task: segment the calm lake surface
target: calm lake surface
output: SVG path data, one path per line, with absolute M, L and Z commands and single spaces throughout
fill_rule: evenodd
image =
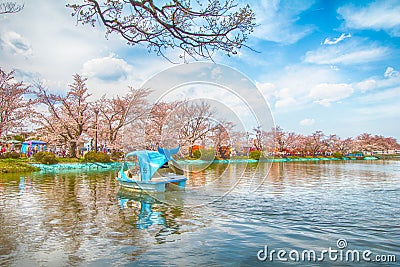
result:
M 34 173 L 23 177 L 19 175 L 0 175 L 0 266 L 255 266 L 283 265 L 275 253 L 273 260 L 260 261 L 257 257 L 259 250 L 285 250 L 289 265 L 298 264 L 295 253 L 290 254 L 294 260 L 289 259 L 289 251 L 315 250 L 318 257 L 322 249 L 371 251 L 371 260 L 377 255 L 396 255 L 397 265 L 400 260 L 400 160 L 340 161 L 249 164 L 242 163 L 213 165 L 204 170 L 194 166 L 196 172 L 190 173 L 186 191 L 159 194 L 151 196 L 138 193 L 121 191 L 115 181 L 116 171 L 87 172 Z M 330 260 L 326 254 L 324 260 L 319 262 L 299 262 L 305 266 L 315 265 L 362 266 L 367 262 Z M 339 248 L 337 242 L 340 238 L 348 246 Z M 367 264 L 373 267 L 377 262 Z

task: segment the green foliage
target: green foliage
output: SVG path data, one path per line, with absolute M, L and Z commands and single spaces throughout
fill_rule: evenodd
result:
M 4 153 L 4 158 L 7 158 L 5 159 L 9 158 L 16 159 L 20 158 L 20 154 L 16 152 L 8 152 Z
M 19 135 L 15 135 L 13 138 L 13 139 L 18 141 L 23 142 L 25 141 L 25 138 L 23 136 Z
M 215 152 L 214 148 L 211 148 L 207 149 L 202 149 L 193 151 L 192 157 L 196 159 L 207 160 L 205 161 L 213 160 L 217 158 L 216 152 Z
M 45 153 L 50 153 L 48 152 L 39 152 L 37 153 L 33 156 L 35 160 L 36 161 L 40 162 L 39 161 L 47 154 Z
M 193 157 L 197 159 L 199 159 L 201 157 L 201 153 L 200 150 L 195 150 L 193 153 Z
M 216 154 L 214 148 L 209 148 L 211 149 L 202 149 L 200 150 L 201 154 L 201 155 L 200 159 L 201 158 L 205 160 L 214 160 L 216 156 Z
M 110 156 L 101 152 L 100 152 L 91 151 L 86 154 L 85 155 L 85 160 L 89 162 L 101 162 L 103 163 L 110 162 Z
M 122 157 L 123 159 L 124 154 L 123 152 L 117 151 L 113 151 L 111 155 L 111 159 L 116 160 L 116 161 L 121 159 Z
M 244 160 L 248 159 L 248 156 L 231 156 L 231 158 L 229 159 L 236 160 Z
M 49 152 L 39 152 L 34 155 L 34 157 L 35 161 L 44 164 L 54 164 L 58 163 L 58 161 L 53 153 Z
M 17 159 L 13 159 L 9 158 L 10 159 L 6 159 L 0 160 L 0 173 L 15 173 L 30 172 L 39 171 L 40 169 L 31 165 L 30 165 L 25 162 L 26 160 Z
M 84 161 L 84 159 L 82 158 L 72 158 L 66 157 L 68 158 L 63 158 L 59 157 L 61 158 L 57 158 L 58 162 L 61 163 L 80 163 Z
M 335 158 L 337 158 L 339 159 L 343 158 L 343 154 L 339 152 L 336 152 L 331 155 Z
M 249 155 L 250 158 L 255 160 L 259 160 L 261 156 L 262 152 L 258 150 L 253 150 L 255 151 L 251 151 Z

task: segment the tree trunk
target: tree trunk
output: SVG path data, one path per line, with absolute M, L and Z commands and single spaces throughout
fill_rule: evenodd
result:
M 69 144 L 69 157 L 74 158 L 76 158 L 76 151 L 77 145 L 75 141 L 70 141 Z
M 189 151 L 189 157 L 192 158 L 193 156 L 193 146 L 194 142 L 190 142 Z

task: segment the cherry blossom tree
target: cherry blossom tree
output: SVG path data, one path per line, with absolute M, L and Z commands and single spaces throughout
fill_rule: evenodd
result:
M 395 138 L 391 137 L 386 137 L 385 140 L 385 144 L 387 145 L 386 147 L 387 151 L 390 150 L 400 150 L 400 145 Z
M 303 156 L 307 155 L 308 149 L 308 145 L 309 139 L 308 137 L 301 134 L 296 134 L 295 138 L 293 142 L 292 149 L 294 155 L 298 155 Z
M 297 143 L 299 136 L 299 135 L 293 132 L 285 132 L 280 126 L 276 126 L 269 131 L 265 134 L 267 142 L 264 142 L 266 147 L 268 151 L 276 151 L 282 154 L 283 153 L 292 153 L 296 150 L 298 150 Z
M 255 148 L 255 149 L 260 151 L 263 150 L 263 143 L 265 139 L 265 134 L 262 130 L 262 128 L 259 124 L 257 127 L 253 128 L 253 135 L 255 136 L 253 144 Z
M 341 153 L 343 155 L 350 153 L 354 146 L 353 138 L 350 137 L 343 139 L 335 134 L 328 136 L 327 142 L 329 145 L 330 150 L 334 153 L 335 152 Z
M 163 105 L 163 110 L 169 110 L 168 115 L 159 117 L 165 123 L 159 122 L 159 126 L 152 126 L 156 128 L 155 134 L 161 137 L 161 143 L 163 146 L 170 147 L 176 145 L 177 142 L 183 149 L 180 150 L 185 154 L 187 150 L 192 158 L 192 145 L 205 143 L 207 141 L 212 142 L 212 131 L 217 127 L 218 121 L 214 119 L 216 112 L 209 104 L 204 101 L 194 102 L 183 101 L 178 103 L 171 111 L 168 106 Z M 153 117 L 153 124 L 156 120 L 156 117 Z M 159 131 L 161 128 L 161 135 Z
M 233 131 L 230 135 L 231 144 L 234 152 L 238 155 L 243 155 L 248 153 L 249 152 L 244 149 L 246 148 L 250 145 L 248 144 L 249 140 L 249 136 L 250 136 L 248 132 L 238 131 Z
M 154 145 L 162 143 L 163 139 L 162 135 L 165 127 L 167 126 L 175 128 L 180 127 L 180 122 L 176 119 L 173 126 L 169 121 L 174 120 L 174 115 L 176 112 L 176 108 L 179 110 L 184 103 L 181 101 L 174 101 L 172 102 L 158 102 L 154 104 L 151 108 L 149 116 L 146 123 L 146 141 Z M 171 131 L 177 131 L 177 129 Z
M 0 136 L 10 131 L 12 131 L 24 125 L 24 121 L 32 114 L 32 107 L 34 103 L 32 99 L 27 100 L 26 96 L 31 93 L 28 86 L 22 82 L 15 81 L 14 76 L 15 72 L 13 71 L 6 73 L 0 67 Z
M 177 119 L 181 122 L 180 127 L 178 134 L 179 139 L 182 144 L 189 146 L 189 156 L 192 157 L 192 148 L 196 141 L 204 140 L 209 133 L 214 129 L 215 125 L 212 119 L 215 115 L 215 111 L 205 102 L 203 101 L 199 103 L 195 103 L 180 105 L 181 109 L 179 113 L 177 113 Z
M 383 153 L 389 153 L 389 150 L 392 150 L 399 149 L 400 146 L 397 142 L 395 138 L 391 137 L 387 137 L 380 135 L 376 135 L 372 137 L 372 140 L 374 151 L 380 151 Z
M 286 134 L 280 126 L 275 126 L 271 131 L 272 138 L 274 146 L 279 152 L 283 152 L 286 147 L 286 138 L 285 136 Z
M 231 141 L 230 138 L 230 134 L 234 128 L 234 124 L 233 123 L 229 121 L 222 120 L 220 121 L 215 121 L 215 126 L 212 128 L 211 133 L 211 138 L 213 141 L 215 147 L 221 146 L 225 146 L 230 145 Z
M 302 136 L 299 134 L 294 133 L 296 132 L 288 132 L 286 136 L 286 149 L 291 153 L 292 153 L 296 152 L 297 140 Z
M 127 125 L 134 128 L 134 124 L 144 120 L 147 118 L 148 110 L 148 103 L 146 98 L 151 91 L 147 89 L 136 89 L 132 87 L 129 87 L 129 92 L 123 97 L 118 96 L 108 99 L 104 96 L 101 98 L 92 106 L 91 111 L 96 119 L 96 115 L 99 119 L 92 121 L 92 128 L 99 130 L 99 124 L 101 133 L 104 137 L 104 142 L 111 146 L 118 147 L 122 146 L 121 129 Z
M 215 126 L 212 128 L 211 132 L 211 136 L 210 138 L 213 142 L 217 153 L 220 158 L 226 158 L 230 155 L 229 150 L 231 146 L 232 141 L 230 136 L 233 130 L 234 125 L 232 122 L 221 120 L 223 121 L 215 121 Z
M 90 95 L 86 86 L 86 78 L 81 77 L 79 74 L 75 74 L 73 83 L 69 85 L 70 89 L 65 96 L 58 95 L 49 93 L 42 83 L 36 83 L 37 90 L 36 94 L 39 102 L 47 108 L 47 114 L 41 113 L 37 113 L 38 118 L 36 121 L 44 130 L 57 133 L 60 137 L 66 141 L 69 147 L 69 157 L 76 157 L 77 145 L 83 133 L 87 131 L 90 119 L 89 105 L 88 98 Z
M 355 144 L 354 148 L 359 151 L 372 153 L 372 151 L 376 148 L 374 144 L 373 137 L 371 134 L 367 133 L 363 133 L 363 134 L 358 135 L 355 140 Z
M 324 139 L 325 135 L 322 131 L 317 131 L 308 136 L 309 143 L 308 141 L 308 145 L 313 156 L 317 155 L 317 153 L 324 149 L 326 147 L 326 143 Z

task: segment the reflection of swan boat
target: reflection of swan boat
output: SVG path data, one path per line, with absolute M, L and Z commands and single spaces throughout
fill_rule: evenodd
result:
M 118 174 L 117 180 L 121 186 L 129 188 L 148 191 L 165 192 L 167 188 L 170 189 L 184 189 L 186 186 L 186 182 L 187 178 L 180 174 L 177 174 L 181 171 L 172 164 L 173 160 L 172 155 L 177 153 L 179 150 L 179 146 L 178 148 L 167 150 L 169 149 L 158 148 L 158 152 L 145 150 L 130 152 L 125 156 L 125 160 L 121 169 Z M 171 160 L 171 164 L 167 163 Z
M 117 193 L 117 198 L 122 209 L 131 209 L 136 210 L 137 214 L 137 220 L 135 220 L 136 228 L 141 229 L 146 229 L 152 225 L 161 225 L 165 226 L 166 222 L 161 211 L 154 211 L 152 206 L 161 203 L 149 195 L 140 192 L 136 194 L 132 192 L 128 194 L 121 192 Z

